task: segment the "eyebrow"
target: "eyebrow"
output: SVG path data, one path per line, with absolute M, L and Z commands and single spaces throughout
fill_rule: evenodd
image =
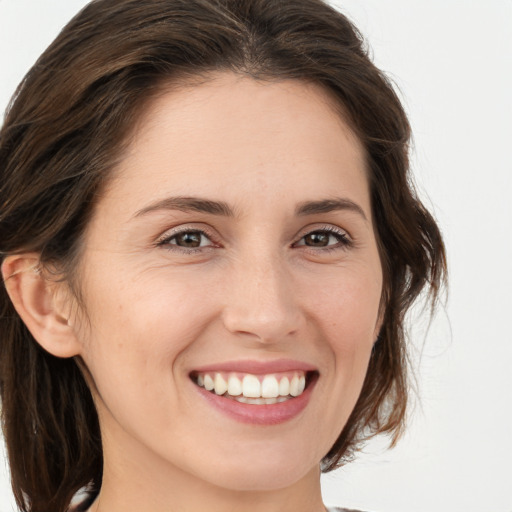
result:
M 361 206 L 351 200 L 344 198 L 335 198 L 331 199 L 327 199 L 315 201 L 307 201 L 299 204 L 296 209 L 296 216 L 304 216 L 332 212 L 342 210 L 346 210 L 354 212 L 360 215 L 366 221 L 368 220 Z
M 159 200 L 137 211 L 134 217 L 138 217 L 150 213 L 161 210 L 175 210 L 187 212 L 191 211 L 229 217 L 235 217 L 233 209 L 226 202 L 210 200 L 196 197 L 180 196 L 175 197 L 170 197 Z M 320 200 L 302 202 L 296 208 L 294 213 L 298 216 L 305 216 L 344 210 L 352 211 L 360 215 L 367 222 L 367 218 L 363 210 L 357 203 L 345 198 L 332 198 Z
M 177 196 L 179 197 L 170 197 L 157 201 L 138 211 L 134 217 L 138 217 L 159 210 L 177 210 L 186 212 L 191 211 L 229 217 L 234 217 L 234 212 L 227 203 L 220 201 L 216 201 L 193 197 Z

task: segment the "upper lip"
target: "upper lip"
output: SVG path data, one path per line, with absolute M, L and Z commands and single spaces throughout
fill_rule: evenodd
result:
M 247 373 L 257 375 L 294 371 L 295 370 L 301 370 L 306 372 L 311 371 L 317 371 L 316 367 L 308 363 L 290 359 L 280 359 L 278 360 L 265 361 L 257 360 L 238 360 L 215 363 L 199 367 L 194 369 L 193 373 L 203 373 L 219 371 L 220 372 L 230 372 Z

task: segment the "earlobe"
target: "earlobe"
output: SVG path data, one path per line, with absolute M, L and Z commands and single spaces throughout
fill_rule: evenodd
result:
M 48 352 L 58 357 L 72 357 L 80 354 L 81 347 L 69 318 L 71 308 L 63 308 L 66 301 L 62 299 L 65 283 L 56 282 L 47 278 L 39 263 L 38 254 L 30 253 L 8 256 L 2 264 L 2 273 L 7 291 L 16 310 L 36 341 Z

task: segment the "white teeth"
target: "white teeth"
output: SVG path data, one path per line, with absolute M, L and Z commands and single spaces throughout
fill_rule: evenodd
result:
M 218 395 L 222 395 L 228 390 L 228 386 L 226 382 L 220 373 L 216 373 L 214 382 L 215 388 L 215 393 Z
M 242 395 L 243 391 L 242 387 L 242 383 L 238 377 L 231 375 L 228 380 L 228 387 L 227 391 L 230 396 L 237 396 Z
M 243 403 L 258 404 L 273 404 L 282 402 L 294 397 L 301 395 L 304 391 L 306 383 L 306 378 L 304 372 L 289 373 L 280 377 L 273 374 L 262 376 L 258 376 L 250 374 L 245 374 L 242 380 L 237 374 L 233 373 L 227 375 L 220 372 L 216 372 L 212 374 L 207 373 L 197 374 L 196 383 L 198 386 L 203 387 L 208 391 L 212 391 L 218 395 L 223 395 Z
M 261 386 L 261 396 L 264 398 L 275 398 L 279 396 L 279 385 L 276 377 L 272 375 L 264 376 Z
M 295 397 L 301 395 L 305 388 L 305 377 L 303 376 L 294 375 L 291 382 L 290 383 L 290 395 L 294 396 Z
M 259 380 L 256 376 L 252 375 L 245 375 L 242 382 L 243 392 L 243 396 L 250 398 L 256 398 L 261 397 L 261 385 Z
M 269 405 L 277 403 L 282 403 L 292 398 L 290 397 L 264 398 L 249 398 L 242 396 L 233 397 L 233 400 L 243 403 L 254 404 L 258 405 L 265 404 Z
M 290 383 L 290 395 L 294 396 L 295 397 L 299 395 L 299 378 L 295 374 Z
M 288 377 L 283 377 L 285 378 L 282 378 L 279 384 L 279 395 L 282 396 L 288 396 L 290 393 L 290 383 Z
M 301 375 L 299 379 L 299 394 L 301 394 L 304 392 L 306 383 L 306 380 L 304 375 Z
M 207 373 L 204 377 L 204 386 L 206 390 L 210 391 L 214 389 L 214 382 L 210 375 L 208 374 Z

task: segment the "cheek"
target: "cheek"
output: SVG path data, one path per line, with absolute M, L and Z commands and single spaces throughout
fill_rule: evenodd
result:
M 93 372 L 97 372 L 97 380 L 110 370 L 107 379 L 138 379 L 143 386 L 146 374 L 160 370 L 171 371 L 179 354 L 185 350 L 200 333 L 214 315 L 213 306 L 208 300 L 208 295 L 202 292 L 203 288 L 181 280 L 176 276 L 160 273 L 156 276 L 138 275 L 133 279 L 125 279 L 119 275 L 103 273 L 95 275 L 94 281 L 90 280 L 84 290 L 85 299 L 87 303 L 88 321 L 81 330 L 84 341 L 84 359 Z
M 323 415 L 327 432 L 325 438 L 331 440 L 326 452 L 338 437 L 346 424 L 360 395 L 367 372 L 372 349 L 378 331 L 378 314 L 380 298 L 380 288 L 378 284 L 374 286 L 345 285 L 343 289 L 335 288 L 323 299 L 323 308 L 320 303 L 318 311 L 323 315 L 322 331 L 330 360 L 325 366 L 329 369 L 327 383 L 330 398 Z
M 329 276 L 322 280 L 318 279 L 306 285 L 309 290 L 309 307 L 325 329 L 329 332 L 329 339 L 336 340 L 336 345 L 342 350 L 349 350 L 356 349 L 361 340 L 368 339 L 373 342 L 379 327 L 379 307 L 382 289 L 380 275 L 372 272 L 347 272 L 339 272 L 339 275 Z
M 157 436 L 163 425 L 172 425 L 176 420 L 170 412 L 180 407 L 180 396 L 174 392 L 182 354 L 189 346 L 201 328 L 200 308 L 194 306 L 194 302 L 186 300 L 175 288 L 167 285 L 165 280 L 151 284 L 147 281 L 143 287 L 139 281 L 132 282 L 97 280 L 90 287 L 98 301 L 89 300 L 89 322 L 82 331 L 84 343 L 83 359 L 92 377 L 91 388 L 103 425 L 122 424 L 133 433 L 150 430 L 152 435 Z M 140 417 L 133 418 L 132 410 L 140 411 Z
M 332 391 L 343 403 L 343 409 L 350 409 L 349 404 L 355 404 L 365 378 L 372 349 L 379 331 L 379 308 L 381 293 L 381 283 L 380 274 L 376 272 L 345 272 L 337 278 L 327 279 L 323 282 L 317 280 L 314 289 L 310 283 L 310 298 L 309 309 L 321 335 L 321 342 L 324 346 L 331 363 L 326 363 L 327 368 L 331 365 L 333 374 Z

